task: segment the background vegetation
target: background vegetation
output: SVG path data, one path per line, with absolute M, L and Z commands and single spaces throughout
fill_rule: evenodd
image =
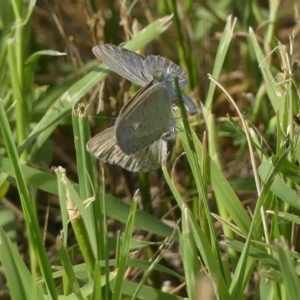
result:
M 299 249 L 300 199 L 298 193 L 300 152 L 299 147 L 299 10 L 298 1 L 279 0 L 259 1 L 194 1 L 188 0 L 142 1 L 44 1 L 0 0 L 0 47 L 0 193 L 1 197 L 0 210 L 0 298 L 6 299 L 184 299 L 299 299 Z M 199 114 L 187 117 L 184 108 L 177 110 L 177 141 L 170 161 L 162 169 L 145 174 L 130 173 L 116 166 L 106 165 L 93 159 L 85 150 L 85 145 L 90 137 L 113 123 L 124 104 L 138 89 L 103 66 L 92 55 L 92 46 L 104 43 L 121 44 L 143 54 L 158 54 L 174 61 L 187 71 L 189 84 L 186 90 L 199 106 Z

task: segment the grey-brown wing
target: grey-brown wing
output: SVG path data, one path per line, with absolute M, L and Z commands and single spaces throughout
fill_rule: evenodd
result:
M 93 137 L 87 144 L 87 150 L 95 156 L 95 157 L 100 159 L 107 163 L 114 164 L 118 165 L 132 172 L 148 172 L 159 168 L 167 161 L 169 156 L 172 151 L 173 146 L 175 137 L 174 134 L 174 139 L 166 141 L 161 138 L 150 145 L 146 148 L 132 155 L 127 155 L 123 153 L 116 143 L 114 136 L 114 127 L 111 127 Z M 170 130 L 174 130 L 172 127 Z
M 118 163 L 119 165 L 128 170 L 134 172 L 148 172 L 160 168 L 167 161 L 170 154 L 172 150 L 171 143 L 166 141 L 162 139 L 159 139 L 146 148 L 140 151 L 135 154 L 129 156 L 125 155 L 122 158 Z
M 153 83 L 153 80 L 146 85 L 138 90 L 124 105 L 120 110 L 118 118 L 122 115 L 124 114 L 128 114 L 130 111 L 134 110 L 135 107 L 139 105 L 139 102 L 142 97 L 143 94 L 152 87 Z
M 131 107 L 127 107 L 127 109 L 121 111 L 121 112 L 115 123 L 115 134 L 117 143 L 123 152 L 128 155 L 134 154 L 140 151 L 150 145 L 161 137 L 163 133 L 167 131 L 170 125 L 172 114 L 172 95 L 170 90 L 166 86 L 165 82 L 158 82 L 141 93 L 138 98 Z
M 140 86 L 143 86 L 151 81 L 151 77 L 150 80 L 147 76 L 147 81 L 144 75 L 146 72 L 143 64 L 145 57 L 142 56 L 132 51 L 113 45 L 105 44 L 93 47 L 93 51 L 96 57 L 109 67 L 113 71 L 132 82 Z
M 108 128 L 101 132 L 96 135 L 89 140 L 86 146 L 87 150 L 95 157 L 108 162 L 110 156 L 115 150 L 116 142 L 114 134 L 114 126 Z

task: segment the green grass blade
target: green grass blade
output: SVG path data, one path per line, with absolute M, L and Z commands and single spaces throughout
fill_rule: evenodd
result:
M 2 101 L 0 101 L 0 125 L 8 154 L 12 165 L 13 176 L 15 177 L 20 197 L 22 208 L 25 215 L 25 220 L 27 231 L 31 240 L 41 271 L 46 279 L 46 283 L 49 293 L 53 299 L 57 299 L 57 294 L 54 282 L 52 275 L 50 263 L 47 256 L 45 249 L 36 214 L 34 206 L 31 199 L 30 199 L 23 172 L 20 163 L 16 147 L 12 139 L 12 135 L 5 112 Z
M 26 300 L 37 299 L 45 299 L 43 295 L 40 290 L 39 286 L 35 283 L 31 273 L 29 271 L 15 246 L 10 240 L 7 236 L 3 229 L 0 226 L 0 237 L 1 241 L 0 246 L 0 260 L 5 272 L 6 279 L 10 288 L 10 294 L 12 299 L 22 299 Z
M 80 290 L 80 286 L 76 277 L 72 264 L 70 257 L 67 250 L 61 240 L 61 237 L 57 237 L 57 250 L 65 273 L 68 280 L 68 284 L 70 285 L 71 289 L 79 300 L 84 300 L 84 298 Z
M 292 262 L 290 255 L 289 257 L 288 247 L 284 241 L 283 241 L 277 245 L 278 257 L 281 270 L 286 290 L 287 295 L 287 299 L 296 299 L 299 297 L 300 293 L 300 287 L 299 276 L 296 272 L 295 266 Z
M 219 78 L 229 46 L 231 42 L 233 35 L 233 31 L 237 21 L 237 19 L 232 17 L 232 15 L 230 15 L 227 19 L 226 25 L 223 33 L 221 38 L 217 53 L 216 54 L 216 60 L 214 64 L 214 68 L 212 74 L 213 77 L 217 79 Z M 205 106 L 208 112 L 211 113 L 212 111 L 213 99 L 216 87 L 214 83 L 210 82 L 209 88 L 206 99 Z
M 117 274 L 114 283 L 113 292 L 112 290 L 113 295 L 112 300 L 115 300 L 122 299 L 122 293 L 123 283 L 127 266 L 130 248 L 130 242 L 133 231 L 134 223 L 137 207 L 138 202 L 136 198 L 134 198 L 131 205 L 130 213 L 127 220 L 125 230 L 124 237 L 121 241 L 120 249 L 118 254 L 118 258 L 119 258 L 116 266 L 117 270 Z

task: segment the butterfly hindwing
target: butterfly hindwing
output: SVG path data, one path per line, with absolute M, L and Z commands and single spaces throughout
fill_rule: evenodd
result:
M 132 155 L 128 155 L 124 154 L 116 143 L 114 135 L 114 126 L 113 126 L 94 136 L 87 144 L 87 150 L 95 156 L 105 162 L 118 165 L 132 172 L 148 172 L 158 168 L 165 163 L 172 152 L 175 136 L 174 127 L 170 127 L 170 136 L 174 137 L 173 139 L 167 141 L 161 138 L 142 150 Z

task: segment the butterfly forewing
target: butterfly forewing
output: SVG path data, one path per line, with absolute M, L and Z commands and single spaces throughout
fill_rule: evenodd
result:
M 115 124 L 115 135 L 117 143 L 123 152 L 129 155 L 140 151 L 160 138 L 164 132 L 166 132 L 170 126 L 172 114 L 172 95 L 165 82 L 157 82 L 143 91 L 131 104 L 126 110 L 122 110 Z
M 95 56 L 105 64 L 113 71 L 130 81 L 140 86 L 143 86 L 147 83 L 151 81 L 151 79 L 147 79 L 145 82 L 145 78 L 143 75 L 145 72 L 143 63 L 145 58 L 142 56 L 132 51 L 121 48 L 113 45 L 106 44 L 104 45 L 95 46 L 93 49 Z
M 142 95 L 152 86 L 153 86 L 153 80 L 146 85 L 138 90 L 138 92 L 130 99 L 129 99 L 121 109 L 119 115 L 119 117 L 124 114 L 125 115 L 129 113 L 131 111 L 138 105 Z

